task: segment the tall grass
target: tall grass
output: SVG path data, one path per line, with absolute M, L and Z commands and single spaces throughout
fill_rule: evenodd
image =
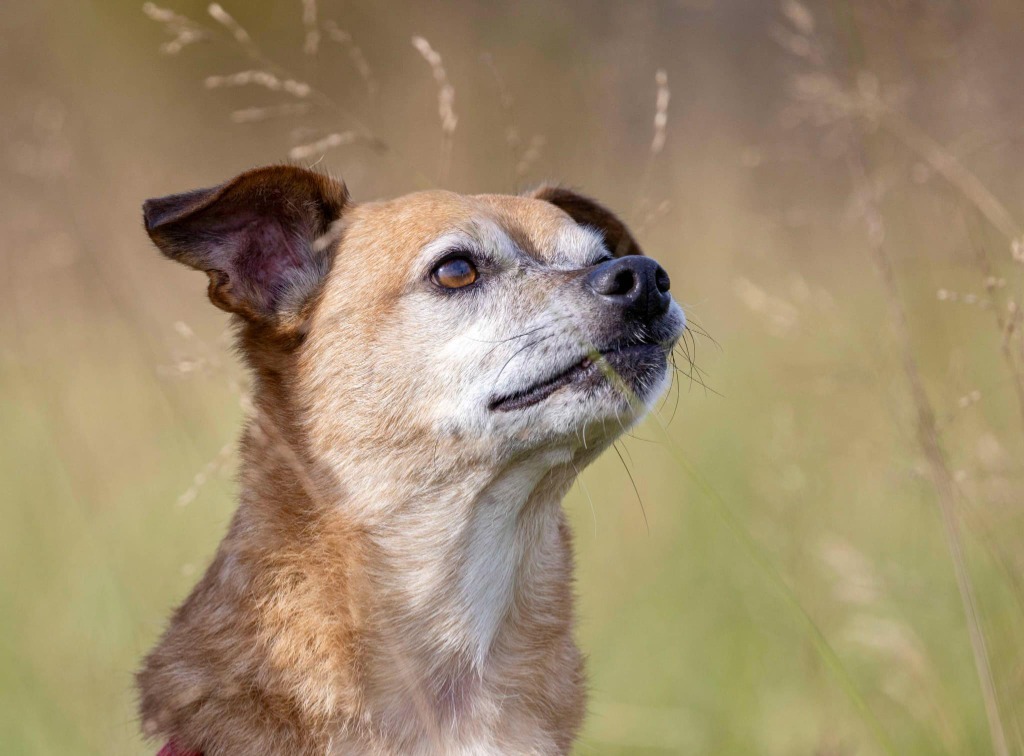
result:
M 516 189 L 549 177 L 580 186 L 625 212 L 647 250 L 670 268 L 675 294 L 722 348 L 695 334 L 678 360 L 683 376 L 656 414 L 583 477 L 566 502 L 577 532 L 581 645 L 589 655 L 593 702 L 580 753 L 1024 753 L 1024 468 L 1024 365 L 1020 161 L 1013 131 L 1024 102 L 1009 76 L 1024 36 L 1014 3 L 992 0 L 961 9 L 879 3 L 661 4 L 639 9 L 601 5 L 616 27 L 604 30 L 597 15 L 527 3 L 498 30 L 485 4 L 463 3 L 438 23 L 412 3 L 396 3 L 393 16 L 362 3 L 212 4 L 182 0 L 172 8 L 68 9 L 38 21 L 16 50 L 27 81 L 5 93 L 2 232 L 0 409 L 5 528 L 0 529 L 0 731 L 9 753 L 139 753 L 130 673 L 209 558 L 234 504 L 233 439 L 244 410 L 245 385 L 200 282 L 160 264 L 137 225 L 141 198 L 218 180 L 251 163 L 290 159 L 327 166 L 347 179 L 357 198 L 437 185 L 474 191 Z M 0 12 L 19 24 L 36 16 L 16 3 Z

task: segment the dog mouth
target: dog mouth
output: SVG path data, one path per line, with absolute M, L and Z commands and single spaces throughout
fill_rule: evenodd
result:
M 557 392 L 567 387 L 596 386 L 606 380 L 610 384 L 636 394 L 645 377 L 658 370 L 664 371 L 667 360 L 666 347 L 656 343 L 629 343 L 591 353 L 557 374 L 521 390 L 494 398 L 489 404 L 489 410 L 497 412 L 506 412 L 524 409 L 539 404 Z

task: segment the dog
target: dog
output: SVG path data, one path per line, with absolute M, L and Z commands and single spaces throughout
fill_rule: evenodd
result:
M 137 673 L 143 731 L 165 745 L 162 754 L 559 754 L 569 752 L 585 715 L 585 665 L 573 637 L 572 545 L 561 500 L 579 472 L 645 413 L 671 383 L 670 353 L 685 328 L 685 315 L 669 293 L 669 278 L 617 216 L 597 202 L 567 189 L 546 185 L 523 197 L 424 191 L 388 201 L 353 203 L 343 183 L 319 172 L 282 164 L 250 170 L 219 186 L 146 201 L 143 210 L 146 231 L 164 256 L 208 274 L 210 301 L 234 316 L 239 351 L 252 375 L 252 412 L 240 441 L 240 502 L 214 559 Z

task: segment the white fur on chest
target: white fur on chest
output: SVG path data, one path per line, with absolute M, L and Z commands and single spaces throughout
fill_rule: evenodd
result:
M 465 605 L 467 629 L 475 666 L 481 669 L 490 651 L 496 635 L 508 612 L 514 597 L 517 579 L 528 553 L 536 547 L 546 526 L 555 527 L 553 508 L 544 506 L 528 512 L 523 511 L 541 480 L 554 466 L 568 458 L 569 452 L 558 450 L 513 467 L 492 483 L 476 501 L 470 519 L 466 549 L 459 575 L 459 585 Z

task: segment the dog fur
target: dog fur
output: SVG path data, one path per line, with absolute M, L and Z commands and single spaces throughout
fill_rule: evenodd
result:
M 584 662 L 573 640 L 572 542 L 560 501 L 576 476 L 665 389 L 668 369 L 645 369 L 629 391 L 610 378 L 585 390 L 560 390 L 541 403 L 517 412 L 493 411 L 495 393 L 511 394 L 591 353 L 621 330 L 578 284 L 581 273 L 617 254 L 641 253 L 624 223 L 598 204 L 569 190 L 545 187 L 526 197 L 422 192 L 386 202 L 354 204 L 340 181 L 289 165 L 252 170 L 221 186 L 145 203 L 146 230 L 166 256 L 208 273 L 210 300 L 236 316 L 239 351 L 253 374 L 252 412 L 241 439 L 240 503 L 215 558 L 137 674 L 144 733 L 204 754 L 567 753 L 582 723 L 585 704 Z M 479 292 L 442 292 L 428 280 L 432 263 L 449 250 L 471 250 L 483 259 Z M 658 338 L 670 350 L 685 321 L 674 303 Z

